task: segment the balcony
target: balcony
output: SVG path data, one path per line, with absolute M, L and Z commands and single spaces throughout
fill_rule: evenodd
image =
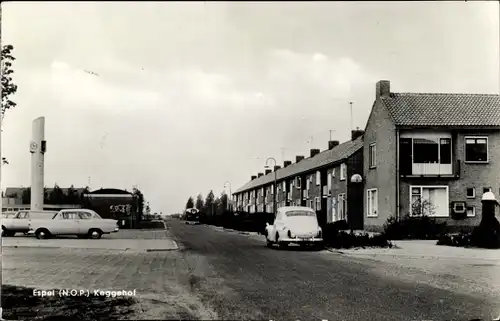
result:
M 457 159 L 450 164 L 430 163 L 426 163 L 418 164 L 414 163 L 408 164 L 400 164 L 400 176 L 404 178 L 432 178 L 455 179 L 460 179 L 460 160 Z

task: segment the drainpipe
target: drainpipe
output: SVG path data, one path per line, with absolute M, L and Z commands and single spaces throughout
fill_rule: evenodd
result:
M 400 173 L 399 167 L 400 169 L 400 157 L 399 152 L 400 134 L 399 129 L 396 129 L 396 137 L 397 141 L 396 146 L 396 155 L 397 159 L 396 170 L 396 217 L 398 221 L 400 217 L 400 193 L 399 189 Z

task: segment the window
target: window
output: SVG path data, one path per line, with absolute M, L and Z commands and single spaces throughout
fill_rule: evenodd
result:
M 315 199 L 316 203 L 316 210 L 319 211 L 321 210 L 321 199 L 320 197 L 316 197 Z
M 451 139 L 449 138 L 441 138 L 440 141 L 440 159 L 439 163 L 442 164 L 451 164 Z
M 373 143 L 369 145 L 369 168 L 375 168 L 376 166 L 376 143 Z
M 451 150 L 451 138 L 435 138 L 431 139 L 425 138 L 414 138 L 412 139 L 404 138 L 400 140 L 401 149 L 400 154 L 405 157 L 411 154 L 413 155 L 413 164 L 451 164 L 452 151 Z M 412 152 L 409 151 L 408 148 L 412 148 Z M 404 153 L 401 153 L 404 149 Z
M 306 182 L 306 190 L 309 190 L 310 189 L 310 185 L 311 181 L 308 179 Z
M 471 187 L 473 188 L 467 188 L 466 193 L 467 198 L 475 198 L 475 188 Z
M 410 186 L 410 216 L 418 216 L 423 215 L 430 216 L 449 217 L 449 207 L 448 186 Z
M 330 172 L 327 177 L 327 185 L 328 195 L 332 194 L 331 193 L 332 187 L 332 175 Z
M 301 179 L 300 177 L 296 177 L 296 186 L 297 188 L 301 188 Z
M 465 162 L 482 162 L 484 163 L 488 161 L 488 137 L 465 137 Z
M 62 218 L 64 219 L 68 219 L 72 220 L 76 219 L 80 219 L 80 216 L 78 212 L 63 212 L 62 214 Z
M 283 191 L 286 191 L 286 183 L 284 180 L 282 184 L 283 188 L 282 186 Z
M 332 176 L 334 179 L 336 170 L 334 167 L 332 170 Z
M 413 138 L 413 163 L 439 163 L 439 143 L 433 140 L 418 138 Z
M 492 191 L 491 187 L 484 187 L 483 190 L 483 194 L 488 192 Z
M 346 205 L 345 194 L 343 193 L 338 195 L 337 212 L 338 216 L 338 220 L 346 220 Z
M 366 200 L 367 206 L 367 217 L 377 217 L 378 215 L 378 193 L 377 189 L 368 189 L 367 192 L 367 202 Z
M 19 213 L 16 218 L 19 219 L 24 219 L 29 217 L 28 212 L 19 212 Z
M 343 163 L 340 166 L 340 180 L 345 180 L 346 178 L 347 173 L 346 172 L 347 170 L 346 165 L 347 164 Z
M 274 193 L 274 185 L 271 185 L 271 195 L 275 194 Z
M 473 206 L 467 206 L 467 217 L 475 217 L 475 207 Z

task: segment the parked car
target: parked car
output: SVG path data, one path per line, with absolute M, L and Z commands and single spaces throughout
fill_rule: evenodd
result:
M 30 233 L 34 233 L 38 239 L 46 239 L 53 236 L 66 235 L 75 235 L 79 238 L 83 238 L 100 239 L 103 234 L 108 234 L 120 231 L 119 230 L 118 221 L 113 219 L 102 219 L 95 211 L 87 209 L 66 209 L 58 212 L 50 219 L 34 219 L 30 221 Z
M 20 210 L 12 216 L 4 216 L 2 219 L 2 236 L 7 236 L 5 237 L 13 236 L 17 233 L 22 233 L 27 234 L 29 230 L 29 222 L 33 219 L 52 219 L 58 211 L 42 211 L 24 210 Z
M 266 223 L 265 234 L 268 247 L 272 247 L 273 244 L 277 244 L 280 246 L 286 246 L 291 243 L 294 243 L 302 245 L 323 245 L 322 230 L 318 223 L 316 212 L 310 208 L 299 206 L 288 206 L 284 207 L 278 208 L 273 224 Z

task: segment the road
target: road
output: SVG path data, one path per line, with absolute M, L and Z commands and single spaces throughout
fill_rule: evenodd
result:
M 186 225 L 177 220 L 169 220 L 167 224 L 171 233 L 183 252 L 190 272 L 190 281 L 204 305 L 215 311 L 220 319 L 315 320 L 325 319 L 330 320 L 471 320 L 478 317 L 488 320 L 499 313 L 498 300 L 488 297 L 431 284 L 446 284 L 446 280 L 424 282 L 426 276 L 417 270 L 398 267 L 398 273 L 394 273 L 395 265 L 358 258 L 353 258 L 330 252 L 292 249 L 284 250 L 266 248 L 262 237 L 248 236 L 217 230 L 213 227 L 201 225 Z

